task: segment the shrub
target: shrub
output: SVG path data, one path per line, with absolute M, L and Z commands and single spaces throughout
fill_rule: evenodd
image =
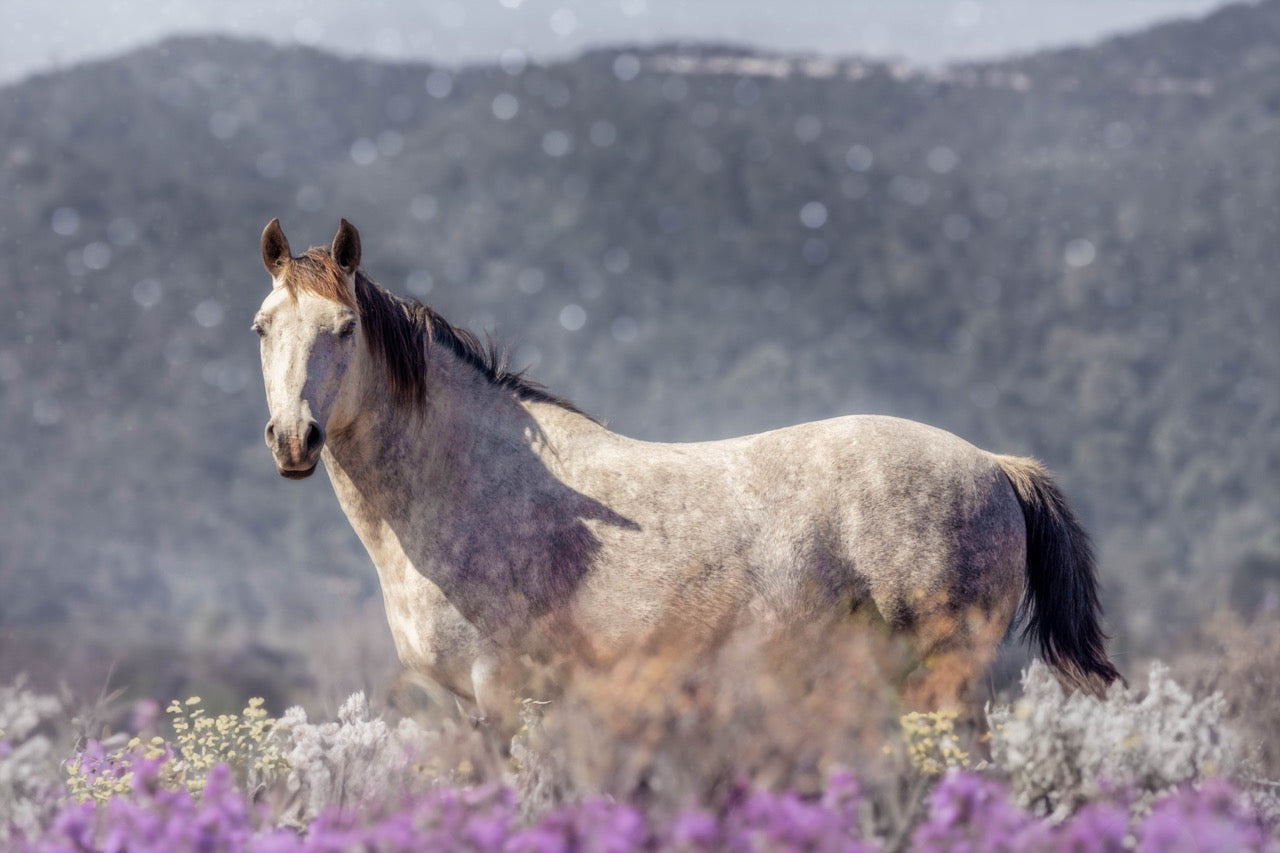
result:
M 1239 762 L 1239 741 L 1223 722 L 1223 699 L 1217 694 L 1199 700 L 1173 682 L 1166 667 L 1156 662 L 1151 667 L 1146 695 L 1115 683 L 1104 700 L 1078 692 L 1066 693 L 1046 665 L 1035 662 L 1023 677 L 1023 696 L 1012 705 L 989 709 L 992 760 L 1009 776 L 1017 803 L 1058 820 L 1114 789 L 1132 791 L 1137 809 L 1144 809 L 1154 797 L 1187 782 L 1230 772 Z
M 289 797 L 281 809 L 282 819 L 293 826 L 304 826 L 327 810 L 358 811 L 397 802 L 403 797 L 425 790 L 435 776 L 427 762 L 430 746 L 438 741 L 407 717 L 393 727 L 380 717 L 372 717 L 366 696 L 361 691 L 350 696 L 340 708 L 337 722 L 311 724 L 301 707 L 289 708 L 276 725 L 275 734 L 281 742 L 281 757 L 288 769 L 286 784 Z
M 916 770 L 927 775 L 938 775 L 947 769 L 968 767 L 970 755 L 961 748 L 956 726 L 959 714 L 952 711 L 926 713 L 914 712 L 901 716 L 900 721 L 909 759 Z
M 228 765 L 242 790 L 257 794 L 289 767 L 281 752 L 281 744 L 276 734 L 277 723 L 265 712 L 262 698 L 251 698 L 240 714 L 224 714 L 213 717 L 206 714 L 197 695 L 182 702 L 174 701 L 167 707 L 175 733 L 175 769 L 192 793 L 197 794 L 203 789 L 208 772 L 218 764 Z
M 63 703 L 58 698 L 29 691 L 21 681 L 13 685 L 0 686 L 0 844 L 6 839 L 11 824 L 19 828 L 33 828 L 47 814 L 58 789 L 58 767 L 67 744 L 59 743 L 54 735 L 58 723 L 66 721 Z

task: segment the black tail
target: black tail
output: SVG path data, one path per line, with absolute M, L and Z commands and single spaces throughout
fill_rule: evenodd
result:
M 1100 625 L 1101 608 L 1098 598 L 1091 541 L 1044 468 L 1034 459 L 997 456 L 1023 508 L 1026 526 L 1027 554 L 1027 586 L 1017 617 L 1026 619 L 1022 637 L 1034 639 L 1044 660 L 1060 672 L 1066 681 L 1100 696 L 1120 675 L 1105 653 L 1105 636 Z

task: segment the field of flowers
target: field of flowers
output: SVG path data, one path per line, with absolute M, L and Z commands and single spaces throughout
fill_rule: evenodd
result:
M 985 726 L 972 727 L 952 713 L 901 716 L 843 765 L 822 755 L 789 748 L 790 764 L 771 752 L 750 702 L 733 693 L 733 717 L 743 737 L 729 761 L 715 760 L 726 749 L 698 725 L 725 730 L 713 699 L 694 702 L 703 712 L 649 720 L 621 743 L 604 743 L 614 731 L 569 702 L 560 709 L 526 701 L 526 727 L 502 756 L 468 723 L 426 725 L 407 715 L 393 721 L 373 712 L 363 693 L 350 696 L 332 721 L 313 722 L 300 707 L 273 718 L 260 700 L 250 700 L 239 713 L 214 714 L 196 696 L 161 707 L 145 701 L 133 706 L 127 733 L 108 734 L 101 725 L 102 707 L 76 713 L 62 697 L 40 694 L 19 683 L 0 688 L 0 848 L 33 851 L 398 850 L 553 851 L 697 850 L 1280 850 L 1273 785 L 1257 780 L 1258 752 L 1228 724 L 1228 700 L 1218 693 L 1196 698 L 1157 663 L 1141 687 L 1115 686 L 1105 700 L 1064 692 L 1047 668 L 1035 663 L 1023 675 L 1021 693 L 1009 703 L 987 709 Z

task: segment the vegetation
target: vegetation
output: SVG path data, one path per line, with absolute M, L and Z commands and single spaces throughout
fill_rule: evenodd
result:
M 0 719 L 42 718 L 46 733 L 0 741 L 0 778 L 17 782 L 0 839 L 19 850 L 413 850 L 425 847 L 485 851 L 660 850 L 951 850 L 963 847 L 1009 850 L 1122 849 L 1264 850 L 1278 845 L 1272 789 L 1223 772 L 1243 766 L 1216 696 L 1193 700 L 1157 666 L 1144 692 L 1117 687 L 1106 700 L 1064 695 L 1046 668 L 1038 665 L 1026 673 L 1024 692 L 1013 705 L 991 709 L 991 761 L 976 761 L 959 748 L 955 714 L 909 715 L 883 739 L 878 755 L 906 754 L 906 764 L 860 763 L 856 774 L 834 763 L 802 790 L 748 774 L 718 780 L 713 746 L 687 756 L 682 770 L 702 787 L 696 798 L 654 786 L 645 791 L 573 790 L 571 780 L 582 768 L 551 768 L 565 785 L 554 802 L 529 803 L 527 776 L 549 769 L 510 762 L 479 770 L 468 760 L 449 765 L 460 744 L 408 717 L 393 723 L 371 713 L 362 693 L 346 700 L 336 722 L 313 724 L 295 707 L 275 722 L 254 699 L 242 715 L 206 716 L 197 697 L 169 705 L 171 739 L 134 737 L 120 749 L 89 739 L 56 772 L 14 759 L 16 753 L 67 724 L 59 701 L 22 689 L 6 691 Z M 613 741 L 594 762 L 629 764 L 633 744 Z M 815 722 L 788 703 L 774 703 L 769 712 L 790 722 Z M 744 718 L 728 721 L 749 738 L 750 710 Z

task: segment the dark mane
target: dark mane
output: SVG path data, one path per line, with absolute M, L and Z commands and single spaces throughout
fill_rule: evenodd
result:
M 470 331 L 454 326 L 424 303 L 391 294 L 358 269 L 355 276 L 357 308 L 361 319 L 361 327 L 370 350 L 386 369 L 393 398 L 402 404 L 421 408 L 427 397 L 427 349 L 433 342 L 444 346 L 460 360 L 474 368 L 492 384 L 509 391 L 522 400 L 550 403 L 575 413 L 586 415 L 574 403 L 547 391 L 541 384 L 509 368 L 509 351 L 489 340 L 483 343 Z M 351 306 L 351 299 L 342 275 L 326 249 L 313 248 L 293 260 L 292 268 L 284 283 L 292 290 L 303 289 Z

